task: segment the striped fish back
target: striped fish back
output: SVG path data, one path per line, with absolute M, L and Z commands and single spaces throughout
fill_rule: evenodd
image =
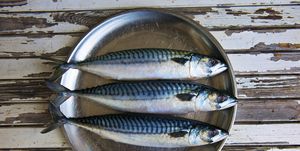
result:
M 114 52 L 108 53 L 100 56 L 94 57 L 87 59 L 80 63 L 87 63 L 96 62 L 104 64 L 113 64 L 124 63 L 122 64 L 131 63 L 136 63 L 157 62 L 162 62 L 168 60 L 172 58 L 181 57 L 188 57 L 192 53 L 191 52 L 180 50 L 167 49 L 155 48 L 143 48 L 141 49 L 132 49 Z
M 107 130 L 126 133 L 141 134 L 157 134 L 177 132 L 179 131 L 186 130 L 196 124 L 196 121 L 189 120 L 178 118 L 180 119 L 170 118 L 165 118 L 153 115 L 144 115 L 124 114 L 115 114 L 111 115 L 107 115 L 91 117 L 71 119 L 72 120 L 78 123 L 85 124 L 89 126 L 106 129 Z
M 177 81 L 132 81 L 134 82 L 129 82 L 113 83 L 91 88 L 80 90 L 75 91 L 75 92 L 91 94 L 103 95 L 118 96 L 156 96 L 175 95 L 181 93 L 187 93 L 200 87 L 201 86 L 193 83 Z

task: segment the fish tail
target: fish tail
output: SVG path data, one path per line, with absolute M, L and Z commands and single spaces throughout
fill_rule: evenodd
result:
M 42 134 L 47 133 L 63 125 L 68 122 L 68 120 L 59 109 L 59 108 L 56 107 L 51 104 L 49 106 L 49 110 L 52 116 L 53 120 L 53 121 L 48 124 L 47 123 L 47 127 L 41 131 Z
M 52 82 L 46 81 L 46 85 L 52 90 L 58 93 L 59 93 L 57 97 L 51 102 L 55 107 L 58 107 L 64 102 L 71 96 L 71 90 L 70 90 L 67 88 L 59 84 Z
M 59 78 L 69 69 L 74 67 L 74 64 L 65 62 L 65 61 L 53 58 L 42 56 L 41 55 L 41 59 L 47 60 L 50 61 L 52 61 L 48 63 L 53 65 L 53 69 L 55 70 L 51 76 L 49 80 L 54 81 Z

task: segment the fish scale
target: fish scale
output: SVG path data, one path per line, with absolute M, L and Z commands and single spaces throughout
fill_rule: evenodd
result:
M 164 95 L 169 95 L 179 93 L 187 92 L 192 90 L 196 88 L 198 86 L 192 83 L 187 84 L 183 84 L 180 82 L 170 82 L 164 81 L 166 82 L 156 81 L 144 81 L 142 82 L 135 82 L 127 83 L 129 82 L 120 83 L 108 84 L 96 87 L 84 89 L 82 90 L 76 90 L 73 92 L 82 93 L 95 93 L 101 95 L 122 95 L 120 96 L 127 95 L 147 95 L 151 96 Z M 177 88 L 180 87 L 181 89 Z
M 179 119 L 175 120 L 168 118 L 161 118 L 158 116 L 147 116 L 146 118 L 143 116 L 127 114 L 129 115 L 118 114 L 120 115 L 106 115 L 94 117 L 95 116 L 83 118 L 70 118 L 67 120 L 74 122 L 90 125 L 97 125 L 97 127 L 100 127 L 105 129 L 114 131 L 119 132 L 133 133 L 146 134 L 151 134 L 170 133 L 179 131 L 184 130 L 188 128 L 197 122 L 190 120 L 188 121 L 184 119 Z

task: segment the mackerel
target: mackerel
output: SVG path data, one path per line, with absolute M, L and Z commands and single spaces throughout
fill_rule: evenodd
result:
M 161 147 L 166 147 L 170 148 L 175 147 L 179 147 L 196 146 L 210 144 L 220 141 L 226 138 L 229 135 L 226 131 L 211 125 L 198 121 L 175 117 L 165 116 L 158 116 L 146 114 L 113 114 L 96 116 L 75 118 L 67 118 L 56 108 L 52 106 L 50 109 L 54 115 L 54 122 L 50 124 L 47 128 L 41 131 L 41 133 L 46 133 L 56 128 L 65 124 L 70 124 L 90 131 L 99 135 L 103 138 L 112 140 L 118 142 L 140 146 Z
M 111 83 L 90 88 L 74 90 L 70 90 L 56 83 L 46 82 L 49 88 L 59 93 L 58 98 L 52 102 L 57 106 L 58 106 L 68 99 L 71 96 L 78 97 L 93 101 L 117 110 L 129 112 L 152 113 L 179 114 L 202 111 L 212 111 L 225 109 L 233 106 L 238 102 L 235 98 L 223 92 L 202 84 L 185 81 L 171 80 L 160 80 L 158 81 L 139 81 L 123 82 Z
M 142 48 L 140 49 L 132 49 L 108 53 L 100 56 L 92 57 L 80 62 L 63 63 L 59 66 L 60 70 L 77 69 L 97 75 L 105 78 L 112 79 L 122 80 L 161 79 L 195 79 L 215 76 L 216 75 L 226 70 L 228 66 L 220 61 L 220 60 L 196 53 L 188 51 L 170 49 L 154 48 Z M 58 77 L 59 72 L 58 71 L 54 77 Z

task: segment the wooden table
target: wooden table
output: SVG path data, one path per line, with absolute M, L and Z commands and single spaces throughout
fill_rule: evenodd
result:
M 108 0 L 90 0 L 86 1 L 74 0 L 0 0 L 0 7 L 0 122 L 0 149 L 17 150 L 30 150 L 34 149 L 49 150 L 67 150 L 71 147 L 58 129 L 43 136 L 39 133 L 45 123 L 51 120 L 47 108 L 50 94 L 54 94 L 44 85 L 44 80 L 48 78 L 52 71 L 52 66 L 38 57 L 43 55 L 65 59 L 81 37 L 95 25 L 112 15 L 123 11 L 127 8 L 138 7 L 162 7 L 183 14 L 208 28 L 226 50 L 235 71 L 239 98 L 237 118 L 224 150 L 279 150 L 283 151 L 300 150 L 300 33 L 300 1 L 290 0 L 245 0 L 238 2 L 234 0 L 222 0 L 206 1 L 192 0 L 188 1 L 182 0 L 118 0 L 114 1 Z

